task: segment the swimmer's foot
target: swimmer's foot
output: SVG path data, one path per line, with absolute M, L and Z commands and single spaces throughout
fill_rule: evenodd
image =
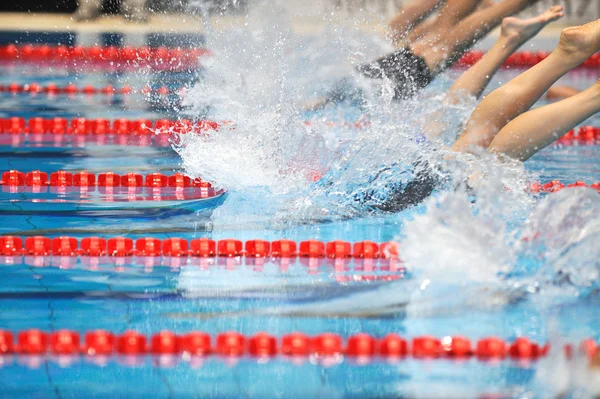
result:
M 562 31 L 559 43 L 554 53 L 565 58 L 565 60 L 577 66 L 585 61 L 600 49 L 600 19 L 584 25 L 568 28 Z
M 527 19 L 521 19 L 514 17 L 510 17 L 504 18 L 501 27 L 501 36 L 507 39 L 509 44 L 518 47 L 534 36 L 548 24 L 561 18 L 565 15 L 563 6 L 554 6 L 545 12 L 535 17 Z

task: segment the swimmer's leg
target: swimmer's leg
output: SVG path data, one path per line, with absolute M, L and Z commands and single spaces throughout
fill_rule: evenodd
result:
M 416 0 L 409 5 L 402 8 L 399 14 L 389 23 L 388 30 L 388 35 L 394 43 L 398 43 L 402 39 L 403 39 L 422 21 L 434 12 L 434 11 L 447 0 Z
M 555 21 L 564 16 L 563 7 L 559 6 L 554 6 L 547 11 L 536 17 L 524 20 L 513 17 L 509 17 L 504 19 L 501 26 L 501 32 L 499 38 L 489 51 L 484 55 L 482 59 L 470 68 L 458 78 L 449 90 L 447 100 L 452 103 L 457 103 L 461 95 L 466 95 L 479 98 L 494 75 L 504 63 L 508 57 L 527 41 L 533 37 L 545 26 L 551 22 Z
M 448 0 L 442 8 L 437 16 L 418 25 L 409 35 L 409 41 L 413 42 L 419 40 L 429 43 L 431 45 L 439 42 L 453 30 L 464 18 L 473 13 L 482 2 L 482 0 Z
M 525 161 L 582 122 L 600 111 L 600 82 L 597 82 L 590 88 L 565 100 L 532 110 L 519 116 L 505 126 L 495 137 L 489 147 L 490 152 L 506 155 L 517 160 Z
M 534 18 L 523 20 L 512 17 L 505 18 L 502 23 L 500 36 L 490 50 L 484 55 L 482 59 L 462 74 L 454 83 L 448 91 L 444 100 L 444 104 L 457 104 L 471 97 L 480 97 L 494 75 L 503 64 L 507 58 L 525 42 L 535 35 L 547 24 L 563 16 L 562 7 L 556 6 Z M 431 117 L 427 119 L 425 131 L 429 140 L 436 140 L 444 130 L 445 126 L 439 122 L 442 115 L 438 117 Z
M 552 87 L 548 90 L 546 94 L 546 98 L 550 101 L 555 101 L 565 99 L 574 96 L 582 91 L 573 87 L 562 85 L 557 85 Z
M 487 96 L 474 111 L 466 125 L 465 130 L 457 142 L 453 145 L 452 150 L 459 152 L 466 152 L 473 146 L 488 147 L 498 132 L 510 121 L 527 110 L 562 76 L 582 63 L 600 49 L 600 19 L 583 26 L 565 29 L 562 33 L 558 47 L 543 61 L 523 73 Z
M 431 72 L 437 74 L 451 66 L 462 54 L 476 42 L 496 27 L 500 25 L 503 19 L 514 14 L 518 13 L 539 0 L 505 0 L 489 7 L 475 12 L 470 15 L 460 22 L 443 40 L 439 45 L 432 48 L 431 44 L 424 41 L 420 41 L 412 45 L 412 50 L 415 55 L 423 58 L 426 62 Z

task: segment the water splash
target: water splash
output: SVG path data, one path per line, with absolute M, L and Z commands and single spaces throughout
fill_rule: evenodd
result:
M 513 284 L 512 278 L 528 278 L 530 283 L 551 286 L 560 274 L 565 275 L 578 287 L 588 286 L 597 274 L 590 268 L 574 269 L 565 263 L 572 258 L 591 258 L 580 253 L 587 250 L 596 237 L 593 233 L 579 237 L 576 242 L 564 231 L 555 231 L 568 244 L 540 254 L 539 248 L 548 244 L 539 240 L 524 244 L 522 240 L 534 226 L 553 232 L 553 225 L 544 226 L 549 199 L 543 200 L 533 213 L 535 201 L 524 191 L 529 177 L 521 165 L 502 164 L 484 152 L 477 157 L 455 156 L 455 161 L 442 161 L 446 153 L 439 144 L 424 144 L 419 136 L 436 124 L 446 128 L 441 141 L 451 142 L 474 105 L 472 98 L 453 106 L 444 103 L 440 85 L 430 88 L 418 99 L 396 103 L 391 100 L 391 86 L 373 87 L 354 75 L 354 64 L 367 61 L 389 49 L 386 43 L 374 36 L 343 29 L 328 29 L 315 37 L 297 35 L 290 27 L 289 15 L 279 2 L 253 8 L 242 27 L 213 33 L 208 42 L 216 56 L 199 83 L 187 93 L 183 103 L 192 116 L 202 115 L 207 109 L 211 118 L 232 121 L 210 136 L 182 135 L 178 151 L 189 174 L 201 177 L 229 190 L 230 198 L 213 215 L 214 226 L 230 226 L 238 222 L 254 224 L 256 228 L 269 228 L 274 224 L 365 216 L 373 213 L 375 209 L 356 200 L 366 197 L 384 199 L 395 186 L 412 178 L 420 165 L 428 165 L 437 173 L 436 165 L 443 165 L 441 173 L 451 182 L 441 196 L 430 201 L 425 214 L 408 223 L 403 237 L 405 258 L 411 269 L 424 271 L 422 277 L 433 281 L 450 278 L 458 283 Z M 347 78 L 364 93 L 364 101 L 350 106 L 332 107 L 318 113 L 308 112 L 302 109 L 307 100 L 323 93 L 342 78 Z M 452 192 L 456 184 L 475 175 L 483 176 L 475 190 L 477 201 L 473 206 L 471 194 L 462 188 Z M 533 273 L 543 262 L 551 266 L 552 279 Z M 571 227 L 572 235 L 597 228 L 576 222 Z M 559 199 L 561 206 L 576 212 L 576 202 Z
M 573 188 L 548 196 L 541 201 L 525 224 L 522 233 L 523 240 L 519 242 L 517 250 L 527 256 L 534 257 L 539 261 L 540 267 L 536 275 L 537 279 L 544 282 L 576 287 L 580 291 L 595 287 L 600 279 L 600 249 L 597 244 L 600 239 L 600 222 L 597 216 L 600 211 L 600 198 L 595 190 L 584 188 Z
M 499 168 L 488 159 L 486 169 L 480 164 L 478 170 L 493 170 L 495 175 L 489 176 L 472 194 L 459 187 L 456 191 L 449 191 L 429 201 L 426 212 L 407 222 L 402 238 L 404 258 L 408 267 L 418 271 L 422 280 L 469 285 L 480 283 L 494 286 L 503 285 L 507 288 L 521 287 L 531 292 L 542 292 L 551 299 L 547 304 L 554 304 L 562 298 L 584 295 L 597 286 L 600 275 L 600 249 L 596 244 L 600 235 L 600 224 L 595 216 L 600 209 L 600 198 L 595 190 L 576 188 L 548 195 L 537 202 L 525 192 L 524 175 L 517 169 Z
M 266 196 L 262 199 L 279 205 L 272 207 L 273 220 L 340 218 L 361 215 L 372 211 L 360 207 L 355 200 L 368 191 L 385 198 L 391 182 L 396 183 L 410 179 L 411 174 L 405 170 L 418 159 L 437 159 L 432 146 L 423 146 L 418 137 L 427 115 L 440 108 L 437 100 L 420 100 L 393 103 L 391 86 L 375 87 L 357 77 L 353 66 L 372 59 L 388 50 L 388 44 L 376 36 L 338 28 L 327 29 L 316 37 L 294 34 L 284 6 L 276 3 L 255 7 L 246 19 L 244 26 L 221 32 L 213 31 L 208 44 L 215 53 L 215 58 L 198 84 L 186 94 L 183 103 L 192 116 L 202 115 L 208 109 L 210 118 L 233 121 L 210 136 L 183 135 L 177 148 L 188 174 L 201 177 L 229 190 L 232 196 L 249 196 L 260 190 Z M 343 78 L 348 79 L 363 92 L 365 101 L 354 107 L 330 107 L 319 114 L 305 111 L 306 102 L 323 94 Z M 393 171 L 373 179 L 384 167 Z M 360 126 L 354 127 L 352 121 L 361 121 Z
M 397 103 L 391 101 L 390 87 L 374 88 L 354 75 L 353 65 L 369 60 L 389 50 L 383 40 L 350 30 L 328 29 L 315 38 L 294 34 L 284 8 L 273 4 L 253 9 L 242 27 L 212 34 L 208 44 L 217 56 L 200 82 L 188 92 L 183 103 L 191 116 L 203 115 L 232 122 L 209 136 L 183 135 L 178 150 L 187 172 L 226 188 L 231 192 L 225 204 L 213 213 L 214 229 L 227 229 L 240 224 L 259 231 L 280 224 L 368 216 L 375 210 L 355 200 L 365 196 L 385 198 L 393 184 L 409 181 L 416 171 L 417 160 L 434 168 L 449 181 L 444 191 L 427 201 L 424 211 L 409 221 L 398 235 L 403 259 L 412 279 L 366 287 L 327 287 L 300 303 L 256 311 L 250 309 L 247 314 L 328 317 L 395 317 L 401 313 L 415 332 L 421 320 L 502 308 L 524 302 L 538 314 L 549 315 L 558 304 L 583 300 L 598 286 L 600 225 L 596 217 L 600 207 L 600 197 L 592 190 L 570 189 L 537 200 L 526 192 L 527 181 L 536 179 L 527 173 L 521 164 L 502 164 L 488 154 L 454 156 L 453 161 L 441 160 L 448 154 L 440 144 L 452 142 L 475 104 L 472 98 L 454 106 L 443 102 L 443 83 L 427 89 L 419 99 Z M 305 111 L 303 104 L 325 92 L 344 77 L 364 92 L 364 101 L 314 112 Z M 442 132 L 440 143 L 424 145 L 418 135 L 439 128 Z M 180 279 L 180 286 L 192 291 L 203 286 L 187 278 Z M 570 382 L 557 379 L 553 392 L 562 392 Z M 561 371 L 569 367 L 564 361 L 551 358 Z M 548 368 L 543 382 L 558 371 Z M 468 181 L 472 188 L 457 183 Z M 543 325 L 546 320 L 542 315 L 538 324 Z M 222 287 L 231 286 L 228 278 Z

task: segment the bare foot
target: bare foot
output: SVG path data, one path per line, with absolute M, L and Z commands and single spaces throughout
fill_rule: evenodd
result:
M 514 17 L 510 17 L 504 18 L 501 27 L 501 36 L 509 40 L 513 45 L 520 46 L 535 35 L 548 24 L 561 18 L 565 15 L 564 10 L 562 6 L 554 6 L 545 12 L 535 17 L 528 19 L 521 19 Z
M 563 56 L 566 56 L 568 61 L 578 65 L 585 61 L 600 49 L 600 19 L 581 26 L 568 28 L 562 31 L 558 46 L 555 52 Z

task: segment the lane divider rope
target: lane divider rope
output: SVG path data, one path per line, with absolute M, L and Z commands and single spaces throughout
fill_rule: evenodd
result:
M 79 118 L 68 119 L 61 117 L 48 118 L 38 117 L 26 118 L 13 116 L 14 117 L 0 118 L 0 134 L 22 135 L 27 134 L 75 135 L 81 136 L 128 135 L 132 136 L 167 133 L 203 133 L 213 130 L 218 130 L 221 126 L 231 124 L 229 121 L 196 120 L 182 119 L 178 120 L 162 119 L 153 121 L 149 119 L 127 119 L 121 118 L 112 120 L 100 118 L 95 119 Z M 555 145 L 574 146 L 600 145 L 600 127 L 588 126 L 582 126 L 567 133 L 555 141 Z M 344 127 L 362 129 L 370 124 L 362 120 L 361 122 L 344 124 Z M 305 123 L 311 126 L 311 121 Z
M 600 182 L 592 183 L 594 184 L 589 185 L 583 181 L 577 181 L 574 183 L 566 184 L 558 180 L 554 180 L 543 184 L 538 182 L 532 183 L 529 187 L 529 191 L 532 193 L 548 193 L 557 192 L 562 190 L 566 188 L 577 188 L 577 187 L 594 189 L 600 193 Z
M 0 255 L 7 256 L 33 255 L 38 256 L 131 256 L 154 257 L 158 256 L 173 257 L 213 257 L 280 258 L 309 258 L 368 259 L 399 259 L 399 245 L 395 242 L 376 243 L 371 241 L 363 241 L 352 244 L 342 240 L 328 242 L 309 240 L 299 242 L 283 239 L 270 242 L 265 240 L 257 239 L 244 242 L 234 239 L 225 239 L 217 241 L 206 238 L 188 240 L 181 238 L 160 239 L 155 237 L 147 237 L 135 239 L 127 237 L 88 237 L 79 239 L 67 236 L 50 238 L 45 236 L 21 237 L 20 236 L 0 236 Z
M 90 47 L 57 45 L 36 45 L 28 44 L 20 45 L 11 44 L 0 47 L 0 60 L 11 61 L 43 62 L 54 61 L 85 61 L 115 63 L 123 62 L 132 63 L 152 62 L 176 66 L 184 64 L 193 64 L 199 57 L 212 55 L 209 49 L 203 48 L 136 47 L 94 46 Z M 534 66 L 548 57 L 550 52 L 541 51 L 537 52 L 523 51 L 512 54 L 505 63 L 505 67 L 529 67 Z M 457 66 L 470 66 L 478 62 L 483 56 L 485 52 L 477 51 L 469 51 L 457 62 Z M 600 54 L 596 53 L 583 63 L 581 67 L 590 68 L 600 68 Z
M 81 187 L 88 191 L 94 188 L 145 188 L 157 189 L 164 188 L 212 188 L 211 184 L 199 178 L 191 178 L 179 172 L 172 175 L 166 175 L 159 173 L 152 173 L 144 175 L 133 172 L 120 175 L 112 172 L 101 173 L 97 175 L 85 171 L 71 172 L 62 170 L 48 173 L 37 170 L 29 172 L 23 172 L 16 170 L 2 171 L 0 185 L 4 188 L 36 187 L 41 188 L 46 186 L 67 188 L 72 187 Z M 534 182 L 529 185 L 529 191 L 533 193 L 546 193 L 559 191 L 565 188 L 588 187 L 600 192 L 600 181 L 589 185 L 583 181 L 566 184 L 557 180 L 544 183 Z
M 10 203 L 14 202 L 12 196 L 19 195 L 19 201 L 30 201 L 37 204 L 40 194 L 44 197 L 41 205 L 54 202 L 65 204 L 67 200 L 76 202 L 72 204 L 90 205 L 90 201 L 94 200 L 110 204 L 115 202 L 166 201 L 204 200 L 221 196 L 226 191 L 214 189 L 210 183 L 199 178 L 191 178 L 180 172 L 170 175 L 165 175 L 161 173 L 151 173 L 144 175 L 133 172 L 122 174 L 111 172 L 95 174 L 84 171 L 72 172 L 62 170 L 48 173 L 37 170 L 28 172 L 23 172 L 15 170 L 1 172 L 0 188 L 0 196 L 7 196 Z M 533 194 L 555 193 L 566 188 L 590 188 L 600 193 L 600 181 L 589 185 L 583 181 L 566 184 L 558 180 L 554 180 L 546 183 L 535 182 L 528 184 L 527 191 Z M 89 196 L 97 190 L 99 195 L 96 199 Z M 52 194 L 56 195 L 56 199 L 47 198 L 48 191 Z M 65 210 L 63 205 L 59 211 Z M 78 211 L 76 206 L 72 211 Z
M 69 330 L 60 330 L 50 333 L 35 329 L 18 331 L 16 343 L 12 331 L 0 330 L 0 355 L 70 355 L 103 356 L 120 355 L 131 356 L 154 355 L 206 357 L 212 355 L 227 357 L 247 356 L 265 358 L 278 356 L 293 357 L 304 357 L 313 356 L 319 358 L 337 357 L 398 359 L 407 358 L 421 359 L 476 358 L 480 360 L 502 359 L 509 358 L 517 360 L 535 360 L 548 355 L 550 344 L 541 345 L 525 337 L 520 337 L 511 342 L 495 337 L 479 339 L 474 346 L 469 339 L 463 336 L 446 337 L 439 339 L 433 336 L 419 336 L 408 340 L 394 333 L 379 339 L 369 334 L 361 333 L 350 336 L 345 341 L 339 334 L 327 333 L 311 336 L 298 332 L 285 335 L 278 339 L 269 333 L 259 333 L 248 337 L 237 332 L 227 332 L 212 336 L 199 330 L 180 335 L 170 331 L 162 331 L 148 338 L 139 332 L 130 330 L 120 334 L 99 330 L 85 332 L 82 338 L 78 332 Z M 592 339 L 586 339 L 576 347 L 565 345 L 564 352 L 569 358 L 577 351 L 591 358 L 598 355 L 598 344 Z
M 101 187 L 117 187 L 180 188 L 187 188 L 191 187 L 204 188 L 209 188 L 213 186 L 209 183 L 199 178 L 191 178 L 179 172 L 172 175 L 166 175 L 159 173 L 152 173 L 145 175 L 132 172 L 120 175 L 112 172 L 101 173 L 97 175 L 84 171 L 77 172 L 59 171 L 51 172 L 48 178 L 48 173 L 37 170 L 29 172 L 23 172 L 15 170 L 10 170 L 2 173 L 0 183 L 1 186 L 15 187 L 41 187 L 45 186 L 60 187 L 84 187 L 88 188 Z
M 193 179 L 179 172 L 172 175 L 166 175 L 159 173 L 152 173 L 145 175 L 132 172 L 120 175 L 112 172 L 98 173 L 58 171 L 49 174 L 38 170 L 25 173 L 13 169 L 2 173 L 0 183 L 0 211 L 14 212 L 16 202 L 22 211 L 68 212 L 101 212 L 105 210 L 109 212 L 118 204 L 122 209 L 140 210 L 139 206 L 150 208 L 174 206 L 189 206 L 222 196 L 226 191 L 213 188 L 211 184 L 199 178 Z
M 122 118 L 113 120 L 103 119 L 74 118 L 70 120 L 60 117 L 51 118 L 33 117 L 27 120 L 22 117 L 9 117 L 0 119 L 0 133 L 7 134 L 51 134 L 60 135 L 64 134 L 83 135 L 143 135 L 155 133 L 178 133 L 185 134 L 191 132 L 203 132 L 217 129 L 228 122 L 218 122 L 207 120 L 194 121 L 186 119 L 175 120 L 161 119 L 154 121 L 147 119 L 126 119 Z
M 0 61 L 11 62 L 24 62 L 38 64 L 60 64 L 75 65 L 79 67 L 89 64 L 96 66 L 106 66 L 112 68 L 125 66 L 136 67 L 148 66 L 156 69 L 173 70 L 184 70 L 195 69 L 199 67 L 198 61 L 202 58 L 213 54 L 205 48 L 135 47 L 95 46 L 89 47 L 60 45 L 56 46 L 46 45 L 34 45 L 30 44 L 20 45 L 9 44 L 4 46 L 0 46 Z
M 96 87 L 91 85 L 79 86 L 71 83 L 64 86 L 60 86 L 52 83 L 45 85 L 41 85 L 36 83 L 20 84 L 15 82 L 5 85 L 0 84 L 0 93 L 39 95 L 37 94 L 58 95 L 64 94 L 69 95 L 83 94 L 86 95 L 130 95 L 134 94 L 155 95 L 159 95 L 163 96 L 178 93 L 185 88 L 172 89 L 165 86 L 154 88 L 147 86 L 140 89 L 134 89 L 126 85 L 116 89 L 113 85 L 108 85 L 101 87 Z

